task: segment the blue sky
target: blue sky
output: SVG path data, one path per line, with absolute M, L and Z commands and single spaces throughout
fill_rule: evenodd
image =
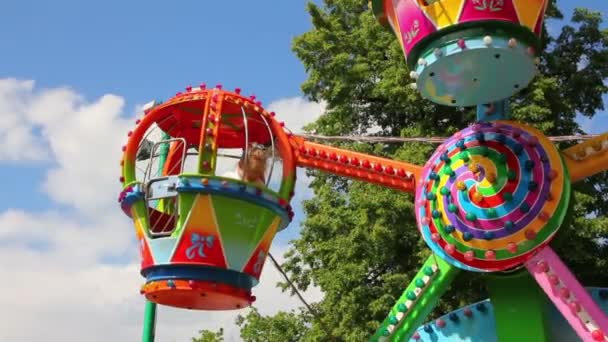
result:
M 303 67 L 290 51 L 292 37 L 308 30 L 309 22 L 303 1 L 188 2 L 178 6 L 162 6 L 144 5 L 140 2 L 108 1 L 92 3 L 79 1 L 16 1 L 5 3 L 0 18 L 0 40 L 2 44 L 2 66 L 0 76 L 35 80 L 38 88 L 69 86 L 87 98 L 92 99 L 108 93 L 117 94 L 125 98 L 127 109 L 154 99 L 166 99 L 189 84 L 197 85 L 203 81 L 211 85 L 222 83 L 229 88 L 240 87 L 246 92 L 255 93 L 264 102 L 300 95 L 299 87 L 305 76 Z M 31 209 L 45 208 L 46 197 L 17 196 L 10 198 L 0 198 L 0 207 L 12 206 Z M 45 171 L 40 168 L 8 165 L 0 173 L 4 177 L 18 173 L 30 179 L 40 179 Z M 11 194 L 35 184 L 9 184 Z
M 3 43 L 2 55 L 3 75 L 37 79 L 42 88 L 68 84 L 91 98 L 110 92 L 125 95 L 130 104 L 145 102 L 152 98 L 166 98 L 190 83 L 206 82 L 212 84 L 221 83 L 259 92 L 265 100 L 299 95 L 299 85 L 305 77 L 302 65 L 290 51 L 291 38 L 307 30 L 309 24 L 304 1 L 187 1 L 175 6 L 156 6 L 151 2 L 130 2 L 112 0 L 100 2 L 66 1 L 39 2 L 26 0 L 4 3 L 0 26 L 0 38 Z
M 11 317 L 0 316 L 12 329 L 0 329 L 0 340 L 27 341 L 43 338 L 48 341 L 71 340 L 96 328 L 94 322 L 75 327 L 68 323 L 87 315 L 106 325 L 125 319 L 115 330 L 99 332 L 101 340 L 132 340 L 138 333 L 143 306 L 136 293 L 140 279 L 135 263 L 134 235 L 128 219 L 122 215 L 117 204 L 120 148 L 134 120 L 137 106 L 154 99 L 165 100 L 188 85 L 221 83 L 228 88 L 241 87 L 246 94 L 255 94 L 294 129 L 321 114 L 323 106 L 301 99 L 300 86 L 306 76 L 303 66 L 291 51 L 292 38 L 310 29 L 310 20 L 302 0 L 248 1 L 189 1 L 169 6 L 167 2 L 120 1 L 87 2 L 74 0 L 44 1 L 4 1 L 0 15 L 0 138 L 11 132 L 10 145 L 0 146 L 0 176 L 3 180 L 0 201 L 0 277 L 17 279 L 10 295 L 0 295 L 0 307 L 14 309 Z M 159 333 L 182 340 L 193 335 L 203 322 L 226 322 L 234 319 L 231 315 L 200 316 L 168 310 Z M 271 303 L 261 310 L 275 311 L 277 274 L 266 272 L 257 294 L 261 302 Z M 286 241 L 297 234 L 302 209 L 297 209 L 296 222 L 276 239 L 275 256 L 284 251 Z M 608 129 L 608 115 L 604 111 L 592 122 L 580 122 L 596 132 Z M 35 286 L 37 277 L 48 279 L 53 294 L 38 293 Z M 608 13 L 608 1 L 594 0 L 584 3 L 588 7 Z M 559 2 L 568 20 L 576 1 L 569 0 Z M 27 330 L 32 321 L 36 321 L 41 332 Z M 299 200 L 311 194 L 301 187 L 298 192 Z M 284 309 L 298 304 L 286 298 Z M 71 287 L 76 278 L 82 285 Z
M 5 2 L 0 18 L 0 34 L 2 61 L 0 76 L 36 80 L 36 88 L 50 88 L 68 86 L 90 100 L 111 92 L 125 98 L 127 110 L 153 99 L 166 99 L 189 84 L 197 85 L 202 82 L 210 84 L 222 83 L 229 87 L 240 87 L 247 92 L 256 94 L 266 103 L 279 99 L 300 95 L 300 85 L 306 76 L 303 66 L 290 50 L 292 38 L 308 29 L 310 24 L 304 1 L 248 1 L 226 2 L 221 1 L 185 2 L 178 6 L 163 6 L 113 0 L 93 3 L 73 0 L 45 2 L 25 0 Z M 15 207 L 39 210 L 47 208 L 48 197 L 14 196 L 0 199 L 0 207 Z M 1 178 L 18 174 L 30 180 L 42 178 L 45 171 L 44 164 L 36 164 L 26 167 L 6 162 L 0 173 Z M 35 182 L 11 182 L 7 189 L 9 193 L 18 193 L 35 186 Z M 608 13 L 608 2 L 600 0 L 587 1 L 587 6 Z M 567 20 L 577 2 L 569 0 L 559 2 Z M 606 126 L 608 122 L 605 112 L 599 114 L 597 120 Z

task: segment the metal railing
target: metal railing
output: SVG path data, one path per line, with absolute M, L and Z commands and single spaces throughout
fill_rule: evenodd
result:
M 168 236 L 176 229 L 179 209 L 178 204 L 178 194 L 176 188 L 178 180 L 178 176 L 170 176 L 153 179 L 146 185 L 146 202 L 148 209 L 148 219 L 150 227 L 149 232 L 152 237 L 157 237 Z M 159 211 L 159 205 L 162 205 L 162 209 Z
M 154 178 L 162 177 L 165 175 L 159 175 L 160 169 L 165 165 L 159 165 L 159 171 L 154 175 L 158 177 L 152 177 L 152 169 L 154 162 L 155 158 L 160 157 L 160 154 L 155 152 L 162 146 L 160 145 L 169 144 L 173 142 L 181 142 L 181 147 L 182 151 L 181 156 L 181 162 L 175 165 L 180 165 L 180 169 L 178 173 L 182 172 L 185 161 L 186 155 L 186 140 L 183 138 L 173 138 L 171 139 L 162 140 L 154 144 L 150 155 L 150 159 L 144 175 L 143 183 L 146 183 Z M 176 171 L 175 169 L 171 169 L 168 173 L 169 175 Z
M 145 192 L 144 190 L 149 226 L 149 232 L 152 237 L 161 237 L 170 235 L 176 228 L 179 214 L 177 186 L 178 178 L 175 174 L 182 173 L 186 159 L 187 153 L 187 146 L 185 138 L 173 138 L 162 140 L 155 143 L 150 154 L 150 159 L 145 172 L 143 181 Z M 155 160 L 163 155 L 157 151 L 162 147 L 172 143 L 177 143 L 177 148 L 181 150 L 180 160 L 179 163 L 172 163 L 171 169 L 167 170 L 166 174 L 161 174 L 166 162 L 164 163 L 159 163 L 157 172 L 154 175 L 152 170 Z M 162 206 L 161 210 L 157 210 Z
M 249 141 L 248 120 L 255 121 L 264 124 L 268 131 L 269 137 L 271 144 L 271 150 L 272 156 L 270 162 L 270 169 L 265 181 L 265 185 L 269 186 L 273 171 L 276 157 L 275 150 L 275 145 L 274 136 L 271 128 L 268 122 L 264 116 L 260 115 L 258 116 L 263 120 L 261 121 L 254 118 L 250 118 L 248 114 L 245 111 L 243 107 L 241 107 L 241 110 L 243 118 L 245 139 L 245 144 L 243 154 L 243 159 L 248 155 Z

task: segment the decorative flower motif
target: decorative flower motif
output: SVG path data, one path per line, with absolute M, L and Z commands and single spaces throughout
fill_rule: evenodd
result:
M 214 236 L 210 235 L 206 236 L 197 234 L 196 232 L 191 235 L 191 246 L 187 248 L 186 253 L 186 257 L 189 259 L 193 259 L 197 253 L 199 257 L 206 257 L 206 254 L 204 252 L 205 247 L 212 248 L 214 244 Z
M 258 221 L 258 217 L 249 217 L 239 212 L 236 212 L 235 215 L 236 220 L 236 224 L 241 227 L 252 229 L 256 227 Z
M 404 34 L 405 36 L 406 44 L 410 44 L 413 40 L 418 34 L 420 30 L 419 28 L 419 24 L 420 25 L 418 20 L 414 20 L 412 26 L 409 31 Z
M 501 11 L 503 8 L 504 4 L 504 0 L 472 0 L 473 5 L 477 5 L 474 8 L 479 11 L 484 11 L 489 10 L 487 11 L 494 12 Z

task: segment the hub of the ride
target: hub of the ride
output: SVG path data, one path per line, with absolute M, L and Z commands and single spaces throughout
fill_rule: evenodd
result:
M 549 242 L 564 220 L 570 199 L 570 180 L 561 157 L 554 144 L 539 131 L 528 126 L 507 121 L 476 123 L 451 137 L 439 147 L 426 164 L 416 194 L 416 212 L 419 228 L 426 242 L 435 253 L 454 265 L 467 270 L 483 272 L 502 271 L 520 267 L 536 250 Z

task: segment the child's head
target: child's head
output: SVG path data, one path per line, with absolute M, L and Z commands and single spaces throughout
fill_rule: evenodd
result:
M 240 168 L 243 170 L 243 181 L 250 182 L 265 183 L 265 173 L 266 171 L 268 154 L 265 147 L 262 145 L 254 143 L 250 146 L 244 159 L 242 159 L 239 163 Z

